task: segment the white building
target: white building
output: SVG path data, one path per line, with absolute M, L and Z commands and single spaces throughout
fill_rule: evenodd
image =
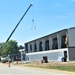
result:
M 62 57 L 66 58 L 67 61 L 74 61 L 75 59 L 75 27 L 71 27 L 73 28 L 65 29 L 64 29 L 60 31 L 47 35 L 37 39 L 27 42 L 25 44 L 26 55 L 29 60 L 33 61 L 34 60 L 38 61 L 44 59 L 42 58 L 47 57 L 48 61 L 59 61 L 60 56 L 62 59 Z

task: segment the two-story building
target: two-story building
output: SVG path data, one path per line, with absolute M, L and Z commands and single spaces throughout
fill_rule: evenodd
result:
M 35 61 L 35 60 L 37 61 L 42 60 L 45 56 L 48 60 L 49 61 L 60 61 L 60 58 L 64 58 L 62 57 L 66 58 L 66 61 L 74 61 L 75 59 L 75 27 L 71 27 L 73 28 L 65 29 L 61 30 L 51 34 L 47 35 L 31 41 L 25 43 L 26 57 L 31 61 Z

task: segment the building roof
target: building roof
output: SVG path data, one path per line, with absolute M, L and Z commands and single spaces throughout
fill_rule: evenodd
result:
M 59 31 L 49 34 L 44 36 L 33 40 L 25 43 L 25 44 L 28 43 L 39 40 L 40 39 L 50 36 L 55 35 L 55 34 L 63 32 L 68 30 L 69 29 L 64 29 Z

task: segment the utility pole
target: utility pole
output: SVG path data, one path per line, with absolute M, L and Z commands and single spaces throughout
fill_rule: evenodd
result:
M 17 28 L 24 17 L 30 8 L 30 7 L 34 5 L 32 4 L 30 4 L 28 8 L 23 15 L 15 27 L 11 33 L 6 41 L 6 43 L 7 43 L 13 34 Z

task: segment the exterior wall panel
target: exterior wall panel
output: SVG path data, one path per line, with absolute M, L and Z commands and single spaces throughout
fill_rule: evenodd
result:
M 69 51 L 69 60 L 71 61 L 75 61 L 75 48 L 69 48 L 68 53 Z
M 71 28 L 69 29 L 68 30 L 68 34 L 69 40 L 68 38 L 69 43 L 69 47 L 75 47 L 75 28 Z
M 48 51 L 37 52 L 31 53 L 27 53 L 26 55 L 29 59 L 31 61 L 41 61 L 45 55 L 46 57 L 47 55 L 48 61 L 58 61 L 59 56 L 60 57 L 64 57 L 64 51 L 68 51 L 68 49 L 66 48 L 64 49 L 54 50 L 50 51 L 52 50 Z

